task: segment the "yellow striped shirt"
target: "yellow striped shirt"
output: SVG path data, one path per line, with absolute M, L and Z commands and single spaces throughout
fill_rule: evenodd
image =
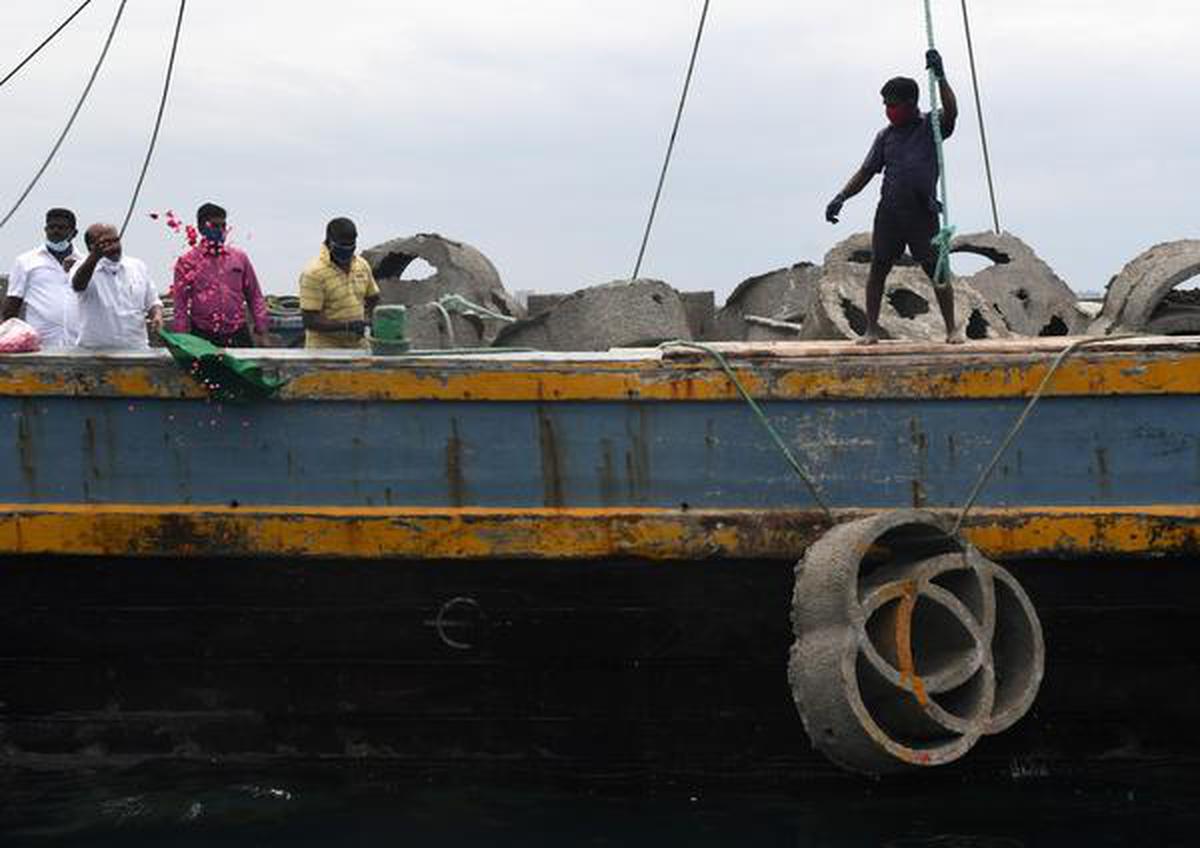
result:
M 300 277 L 300 303 L 302 311 L 319 312 L 322 318 L 333 321 L 365 321 L 364 301 L 367 297 L 378 296 L 379 290 L 369 264 L 361 256 L 355 256 L 348 273 L 332 262 L 328 248 L 323 245 L 320 254 L 306 266 Z M 305 348 L 368 348 L 368 341 L 354 333 L 306 330 Z

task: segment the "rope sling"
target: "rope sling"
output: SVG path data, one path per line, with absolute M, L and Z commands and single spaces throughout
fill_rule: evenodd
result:
M 930 68 L 928 73 L 931 102 L 930 120 L 931 119 L 939 171 L 940 229 L 931 242 L 938 248 L 938 260 L 933 277 L 934 286 L 943 286 L 949 283 L 951 275 L 950 254 L 955 229 L 950 222 L 950 212 L 948 196 L 948 181 L 945 162 L 943 133 L 941 123 L 939 87 L 939 81 L 934 69 Z M 929 50 L 936 50 L 934 23 L 931 0 L 924 0 L 925 19 Z

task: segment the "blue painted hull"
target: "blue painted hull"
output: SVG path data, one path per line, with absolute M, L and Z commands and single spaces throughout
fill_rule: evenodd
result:
M 306 402 L 242 407 L 183 400 L 104 398 L 0 398 L 0 421 L 8 422 L 10 455 L 20 458 L 0 468 L 0 500 L 10 503 L 81 503 L 387 506 L 576 507 L 629 506 L 715 508 L 792 509 L 810 506 L 807 493 L 743 403 L 666 403 Z M 1024 405 L 1020 399 L 985 400 L 777 401 L 766 405 L 770 419 L 807 465 L 832 506 L 846 508 L 959 505 Z M 981 504 L 1001 507 L 1200 504 L 1200 396 L 1049 398 L 1039 407 L 984 494 Z

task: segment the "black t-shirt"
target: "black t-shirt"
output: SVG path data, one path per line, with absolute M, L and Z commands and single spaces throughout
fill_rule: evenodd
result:
M 872 175 L 882 172 L 884 177 L 881 195 L 880 208 L 899 213 L 927 213 L 940 211 L 937 199 L 937 184 L 939 172 L 932 120 L 927 112 L 905 127 L 888 126 L 878 133 L 863 166 L 864 171 Z M 947 125 L 943 114 L 941 120 L 944 139 L 953 135 L 954 125 Z

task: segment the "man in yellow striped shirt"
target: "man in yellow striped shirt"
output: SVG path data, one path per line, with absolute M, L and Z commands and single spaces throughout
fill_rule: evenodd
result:
M 379 300 L 379 289 L 369 264 L 356 254 L 357 232 L 354 222 L 347 218 L 336 218 L 327 224 L 325 241 L 318 256 L 307 265 L 300 278 L 300 297 L 306 348 L 370 348 L 365 336 L 366 327 Z

